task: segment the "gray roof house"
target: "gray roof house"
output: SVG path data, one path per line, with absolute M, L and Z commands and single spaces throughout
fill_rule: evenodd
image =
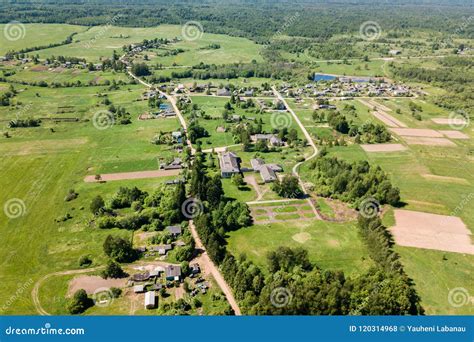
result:
M 228 178 L 232 176 L 234 174 L 240 173 L 240 162 L 238 157 L 235 153 L 231 152 L 224 152 L 226 153 L 222 153 L 219 157 L 219 161 L 221 170 L 221 176 L 224 178 Z
M 181 268 L 180 266 L 170 265 L 166 267 L 165 272 L 166 279 L 169 280 L 173 281 L 174 280 L 180 280 L 181 278 Z
M 281 166 L 280 166 L 276 164 L 265 164 L 264 160 L 263 160 L 259 158 L 254 158 L 256 159 L 251 159 L 251 165 L 254 171 L 259 172 L 263 181 L 266 183 L 272 182 L 278 179 L 277 178 L 276 172 L 281 172 L 282 170 Z
M 266 183 L 272 182 L 276 180 L 277 178 L 276 173 L 267 165 L 262 165 L 264 166 L 260 167 L 260 173 L 262 180 Z
M 181 169 L 182 167 L 182 159 L 177 157 L 178 158 L 174 158 L 174 160 L 169 164 L 164 166 L 165 171 L 166 170 Z
M 172 249 L 172 245 L 168 244 L 164 244 L 166 245 L 160 245 L 152 247 L 152 250 L 156 252 L 158 252 L 159 255 L 166 255 L 166 253 Z
M 284 145 L 284 143 L 280 138 L 273 134 L 256 134 L 251 136 L 251 140 L 254 142 L 263 141 L 261 140 L 265 141 L 272 146 L 280 146 Z
M 147 309 L 151 309 L 155 308 L 156 304 L 156 298 L 155 291 L 150 291 L 146 293 L 145 294 L 145 308 Z
M 176 236 L 180 235 L 182 233 L 182 229 L 181 226 L 169 226 L 165 228 L 171 235 Z
M 225 88 L 221 88 L 223 89 L 218 89 L 216 93 L 218 97 L 219 96 L 231 96 L 231 94 L 230 90 L 229 90 Z
M 269 145 L 276 146 L 280 146 L 284 145 L 284 142 L 278 137 L 274 135 L 270 138 L 269 143 L 271 144 Z

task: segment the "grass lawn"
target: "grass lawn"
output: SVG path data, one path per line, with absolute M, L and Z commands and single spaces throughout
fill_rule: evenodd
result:
M 369 76 L 373 77 L 378 76 L 384 76 L 385 74 L 383 68 L 385 61 L 379 60 L 374 60 L 367 62 L 354 60 L 350 61 L 346 64 L 342 62 L 319 62 L 315 64 L 315 72 L 331 74 L 337 75 L 358 76 Z
M 340 224 L 316 220 L 309 221 L 296 221 L 252 226 L 229 233 L 228 242 L 228 248 L 235 255 L 246 254 L 248 258 L 260 266 L 266 268 L 266 254 L 271 251 L 281 246 L 296 247 L 302 247 L 308 250 L 311 261 L 324 269 L 340 269 L 349 274 L 355 275 L 368 268 L 372 263 L 369 258 L 365 247 L 360 240 L 355 225 L 351 223 Z
M 245 185 L 241 187 L 237 187 L 230 178 L 225 178 L 227 179 L 222 179 L 222 183 L 224 192 L 226 197 L 235 199 L 242 202 L 246 202 L 255 200 L 257 198 L 257 194 L 254 189 L 251 185 Z
M 474 292 L 473 272 L 474 256 L 461 254 L 405 247 L 397 247 L 396 251 L 401 255 L 404 266 L 407 273 L 414 281 L 417 290 L 427 314 L 436 315 L 474 315 L 474 308 L 472 304 L 467 304 L 460 307 L 454 307 L 449 303 L 448 298 L 450 290 L 457 288 L 463 288 L 467 290 L 471 296 Z
M 0 32 L 3 32 L 0 36 L 0 55 L 5 55 L 5 53 L 12 50 L 17 51 L 25 48 L 39 46 L 45 46 L 51 44 L 60 43 L 73 33 L 84 33 L 88 28 L 84 26 L 61 24 L 21 24 L 23 25 L 14 24 L 10 25 L 10 35 L 4 34 L 6 24 L 0 24 Z

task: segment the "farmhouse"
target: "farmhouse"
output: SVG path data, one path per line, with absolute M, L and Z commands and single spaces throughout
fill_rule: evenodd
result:
M 175 159 L 170 163 L 162 167 L 166 170 L 172 170 L 181 169 L 182 167 L 182 162 L 181 158 L 177 158 L 173 158 Z
M 145 281 L 149 279 L 150 277 L 150 275 L 148 271 L 143 273 L 138 273 L 131 276 L 131 280 L 134 281 Z
M 240 160 L 236 154 L 232 152 L 224 152 L 226 153 L 222 153 L 219 157 L 219 161 L 221 170 L 221 176 L 224 178 L 229 178 L 233 175 L 239 173 L 240 173 Z
M 251 139 L 253 142 L 264 141 L 268 144 L 272 146 L 283 146 L 284 144 L 284 142 L 274 134 L 256 134 L 251 136 Z
M 230 90 L 229 90 L 225 88 L 221 88 L 223 89 L 218 89 L 216 93 L 217 96 L 231 96 L 231 94 Z
M 272 182 L 278 179 L 277 178 L 276 172 L 280 172 L 284 170 L 278 165 L 276 164 L 265 164 L 264 160 L 260 159 L 261 158 L 257 158 L 255 159 L 251 159 L 251 163 L 252 167 L 253 170 L 260 173 L 262 180 L 266 183 Z
M 172 249 L 172 245 L 168 244 L 163 244 L 165 245 L 160 245 L 152 247 L 152 250 L 156 252 L 158 252 L 159 255 L 166 255 L 168 251 L 170 251 Z
M 175 237 L 181 234 L 182 232 L 182 230 L 180 226 L 169 226 L 165 228 L 171 235 Z
M 175 111 L 171 108 L 167 108 L 167 109 L 160 111 L 158 115 L 165 118 L 175 117 L 176 115 Z
M 146 293 L 145 294 L 145 308 L 148 309 L 153 309 L 156 305 L 156 298 L 155 291 L 150 291 Z
M 179 281 L 181 278 L 181 268 L 180 266 L 170 265 L 166 267 L 165 272 L 166 280 L 167 280 L 174 281 L 172 280 Z

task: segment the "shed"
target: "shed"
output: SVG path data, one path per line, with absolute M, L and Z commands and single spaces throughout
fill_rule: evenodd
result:
M 166 267 L 165 271 L 166 279 L 171 281 L 174 280 L 180 280 L 181 278 L 181 268 L 180 266 L 170 265 Z
M 150 291 L 146 293 L 145 294 L 145 308 L 147 309 L 151 309 L 155 308 L 156 304 L 156 298 L 155 291 Z
M 144 291 L 144 285 L 135 285 L 133 289 L 135 293 L 143 293 Z
M 181 226 L 170 226 L 166 227 L 166 229 L 171 235 L 176 236 L 180 235 L 182 232 Z

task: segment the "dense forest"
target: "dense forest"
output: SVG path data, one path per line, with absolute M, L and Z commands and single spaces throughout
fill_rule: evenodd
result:
M 363 0 L 331 2 L 317 0 L 301 1 L 264 1 L 236 0 L 216 1 L 140 0 L 131 1 L 115 0 L 104 1 L 68 0 L 29 0 L 23 1 L 7 0 L 0 3 L 0 23 L 16 20 L 23 22 L 65 23 L 84 25 L 92 25 L 107 24 L 114 17 L 114 24 L 121 26 L 152 26 L 164 23 L 175 24 L 182 24 L 190 20 L 198 20 L 203 26 L 205 31 L 247 37 L 262 42 L 266 42 L 282 29 L 291 36 L 328 38 L 341 33 L 357 32 L 361 23 L 376 19 L 388 30 L 402 29 L 407 27 L 425 29 L 474 37 L 474 26 L 468 15 L 472 10 L 472 3 L 464 0 L 452 1 L 443 0 L 419 1 L 416 5 L 412 2 L 403 0 L 384 2 Z M 284 24 L 291 21 L 291 25 Z

